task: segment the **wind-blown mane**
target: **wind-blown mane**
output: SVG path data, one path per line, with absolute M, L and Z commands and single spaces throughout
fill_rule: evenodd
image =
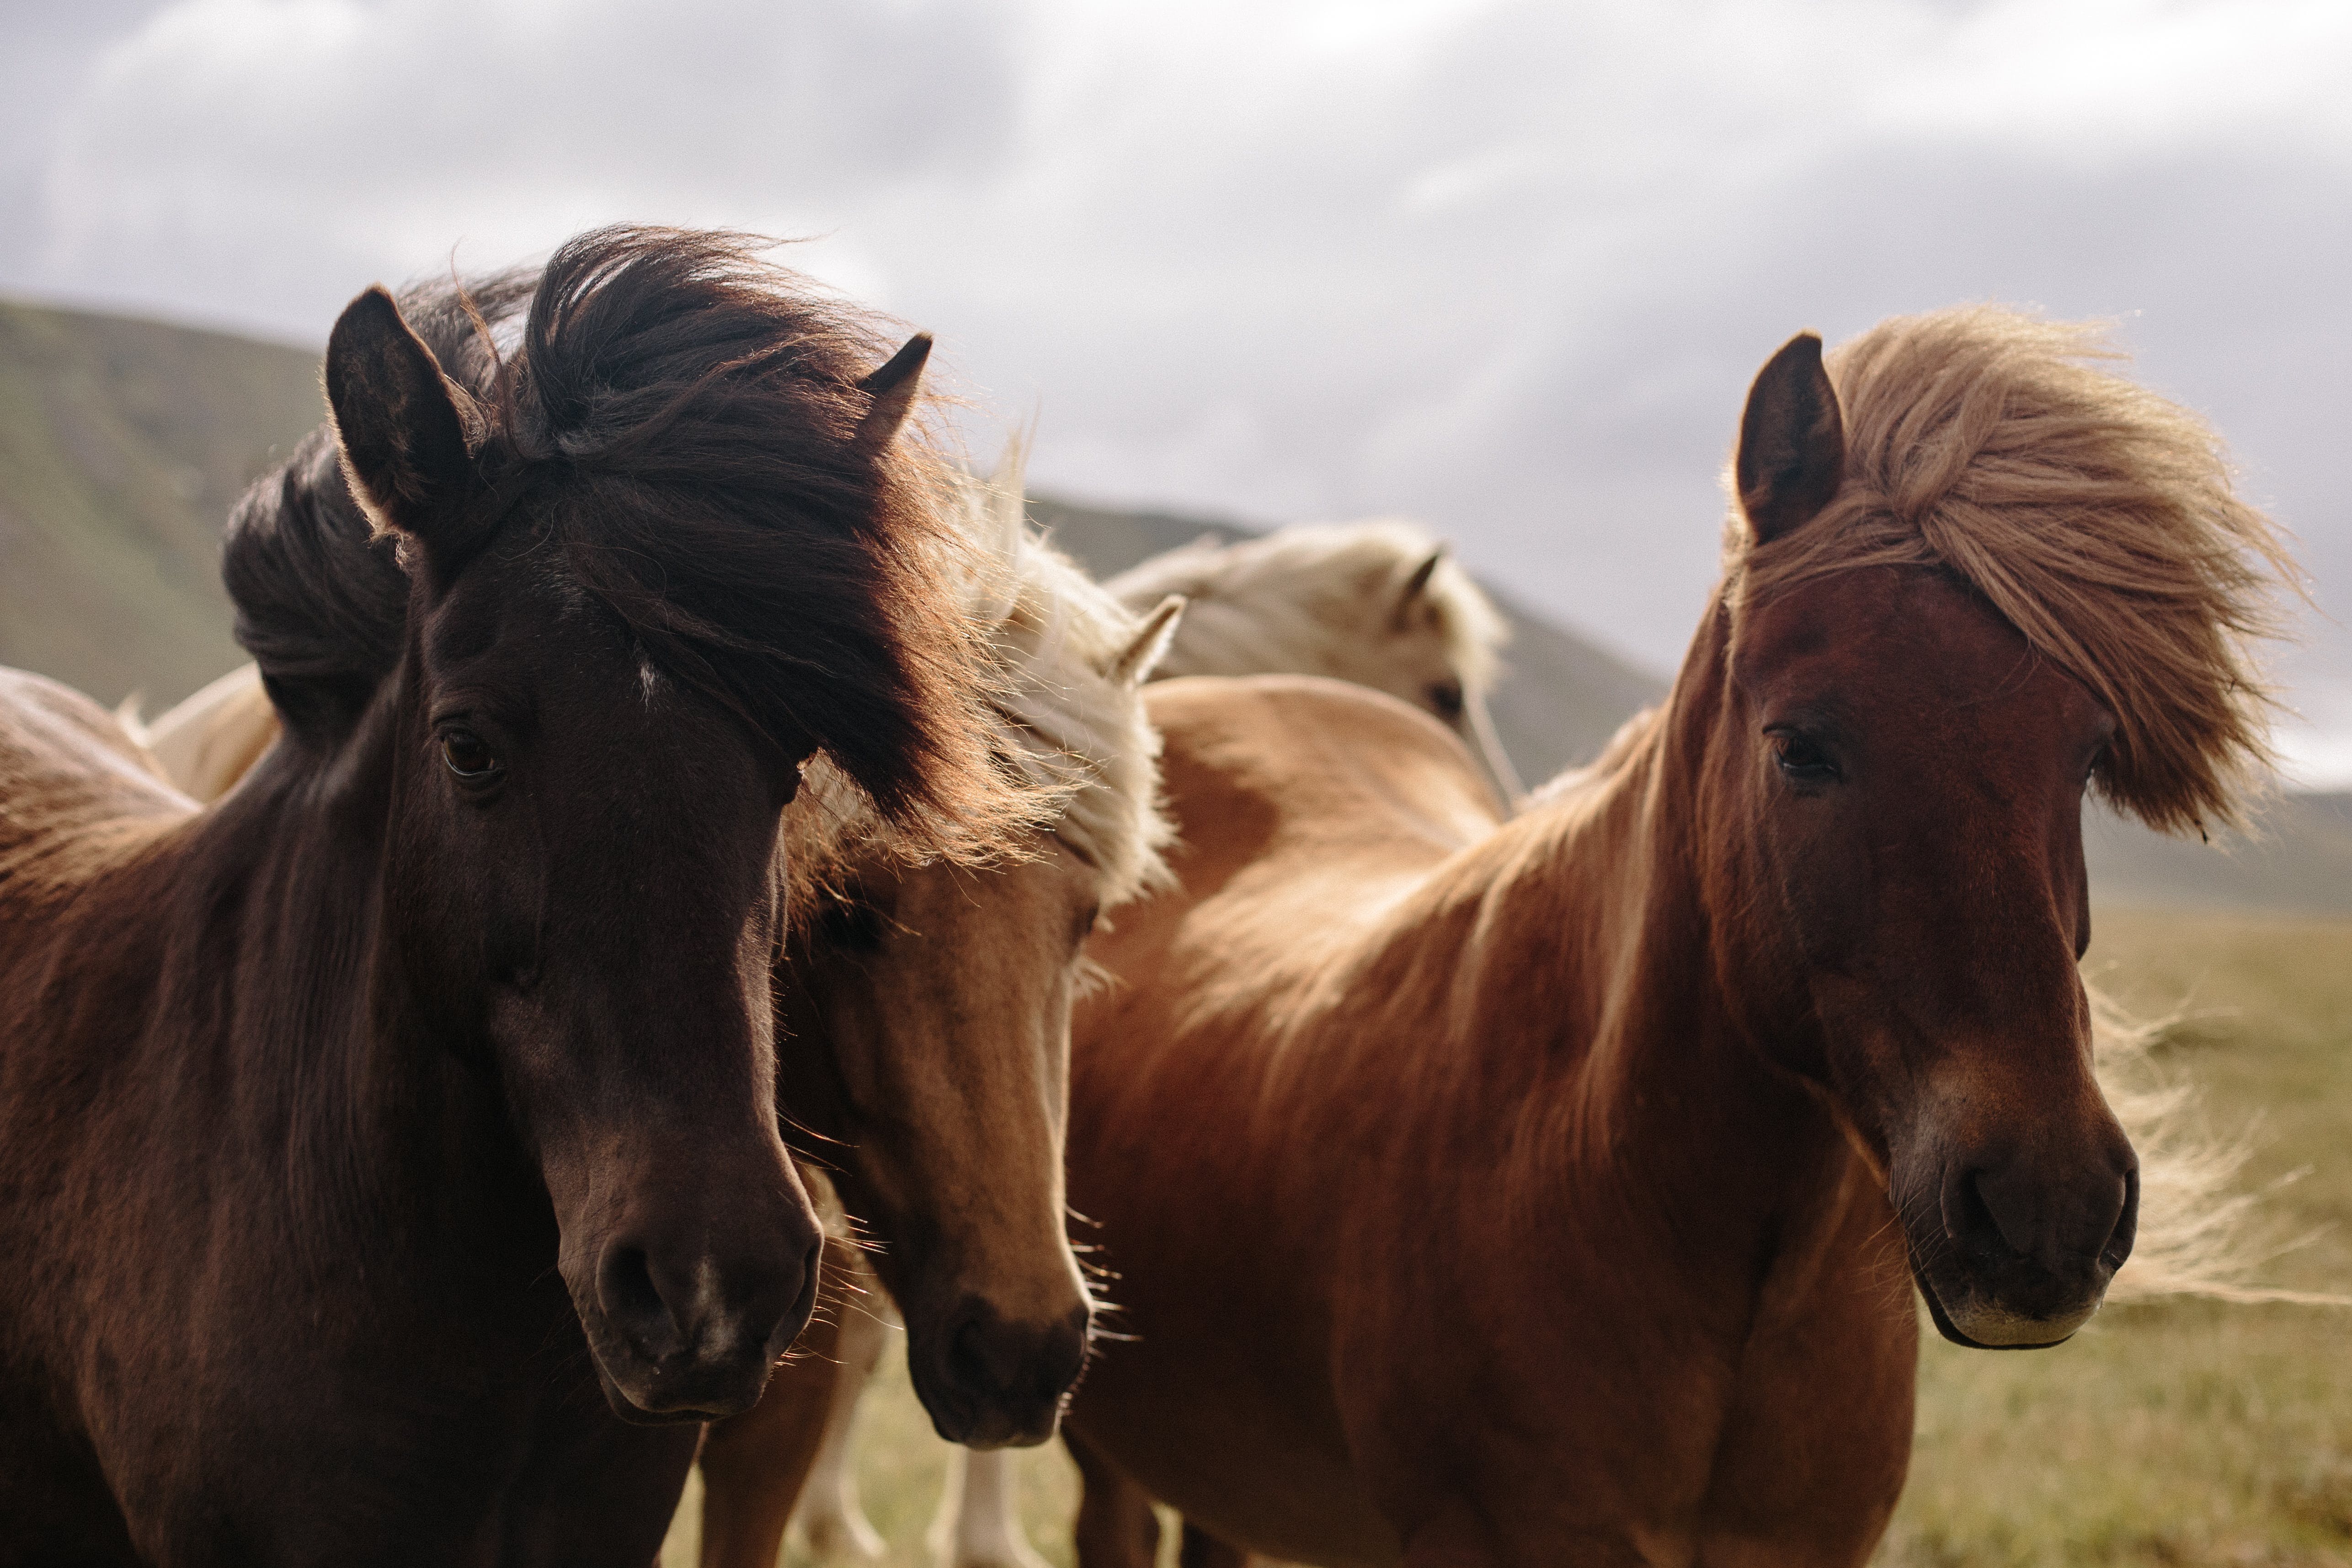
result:
M 1103 907 L 1114 907 L 1165 883 L 1163 853 L 1171 835 L 1159 801 L 1158 742 L 1134 686 L 1106 672 L 1141 631 L 1141 620 L 1043 539 L 1025 521 L 1023 447 L 1016 440 L 994 477 L 954 474 L 952 511 L 963 537 L 961 604 L 984 639 L 992 672 L 988 690 L 987 739 L 1000 763 L 1053 808 L 1039 815 L 1054 835 L 1097 872 Z M 786 832 L 793 855 L 815 868 L 811 891 L 838 880 L 827 871 L 876 845 L 908 855 L 820 762 L 809 769 L 808 803 L 787 813 Z
M 1160 677 L 1308 670 L 1344 679 L 1402 630 L 1394 618 L 1412 574 L 1442 546 L 1409 521 L 1381 519 L 1354 523 L 1298 525 L 1228 546 L 1207 538 L 1161 554 L 1111 580 L 1106 586 L 1132 609 L 1177 593 L 1189 600 L 1184 618 L 1157 672 Z M 1418 598 L 1415 614 L 1427 616 L 1469 693 L 1484 694 L 1497 673 L 1497 651 L 1508 637 L 1507 623 L 1465 571 L 1448 554 L 1439 561 Z
M 858 384 L 890 351 L 877 326 L 757 255 L 758 242 L 732 235 L 615 226 L 568 242 L 542 269 L 411 289 L 402 311 L 457 387 L 484 481 L 478 542 L 522 528 L 557 577 L 627 627 L 653 670 L 706 694 L 781 745 L 808 735 L 891 822 L 931 847 L 971 853 L 1036 809 L 988 759 L 968 627 L 957 616 L 943 464 L 909 437 L 872 451 L 856 436 L 872 398 Z M 400 658 L 408 577 L 342 481 L 328 431 L 308 439 L 275 483 L 252 490 L 231 521 L 224 572 L 238 611 L 237 630 L 299 731 L 306 703 L 346 725 Z
M 1749 549 L 1744 527 L 1729 528 L 1727 601 L 1737 607 L 1819 574 L 1886 563 L 1937 566 L 1962 577 L 2043 655 L 2089 686 L 2116 714 L 2119 731 L 2095 776 L 2106 799 L 2167 832 L 2240 820 L 2240 795 L 2269 758 L 2265 732 L 2270 697 L 2247 645 L 2276 630 L 2273 589 L 2298 578 L 2273 528 L 2234 495 L 2220 441 L 2197 416 L 2095 364 L 2121 358 L 2090 325 L 2051 321 L 1981 305 L 1889 320 L 1836 349 L 1826 362 L 1846 420 L 1844 483 L 1828 510 L 1789 537 Z

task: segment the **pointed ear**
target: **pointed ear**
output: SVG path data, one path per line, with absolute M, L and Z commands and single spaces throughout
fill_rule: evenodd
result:
M 415 538 L 430 554 L 447 554 L 457 542 L 434 536 L 450 524 L 471 483 L 473 468 L 466 434 L 469 417 L 478 417 L 471 397 L 446 378 L 432 353 L 404 322 L 390 295 L 379 286 L 363 292 L 345 309 L 331 333 L 324 366 L 325 387 L 343 469 L 353 493 L 377 530 Z
M 1843 477 L 1845 445 L 1840 405 L 1822 363 L 1822 341 L 1818 334 L 1804 331 L 1788 342 L 1759 372 L 1751 388 L 1742 418 L 1734 473 L 1739 504 L 1758 543 L 1784 536 L 1818 514 L 1832 498 Z
M 886 363 L 862 379 L 857 384 L 873 398 L 868 409 L 859 421 L 856 436 L 856 443 L 869 454 L 878 454 L 888 447 L 907 421 L 919 390 L 922 372 L 934 342 L 929 332 L 917 332 Z
M 1409 629 L 1411 609 L 1427 590 L 1435 572 L 1447 554 L 1447 546 L 1440 544 L 1415 568 L 1398 595 L 1393 613 L 1393 624 L 1399 631 Z
M 1105 673 L 1108 679 L 1131 687 L 1142 684 L 1171 646 L 1187 602 L 1183 596 L 1170 594 L 1144 619 L 1137 634 Z

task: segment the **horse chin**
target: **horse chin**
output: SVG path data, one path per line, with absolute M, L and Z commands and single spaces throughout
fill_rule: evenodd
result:
M 995 1402 L 977 1403 L 943 1395 L 936 1388 L 926 1394 L 919 1379 L 918 1394 L 930 1416 L 935 1432 L 945 1441 L 978 1451 L 1039 1446 L 1050 1440 L 1057 1432 L 1063 1401 L 1058 1400 L 1028 1411 L 1016 1411 Z
M 632 1426 L 658 1426 L 705 1423 L 741 1414 L 755 1405 L 765 1386 L 765 1366 L 757 1384 L 743 1393 L 740 1379 L 730 1380 L 739 1386 L 723 1390 L 702 1379 L 704 1386 L 687 1389 L 652 1369 L 630 1380 L 637 1385 L 634 1391 L 613 1375 L 601 1354 L 594 1359 L 600 1385 L 614 1416 Z
M 2052 1348 L 2067 1341 L 2097 1310 L 2101 1300 L 2096 1296 L 2085 1306 L 2052 1317 L 2030 1317 L 2012 1311 L 1974 1289 L 1957 1299 L 1957 1305 L 1948 1307 L 1944 1296 L 1915 1263 L 1913 1276 L 1937 1329 L 1947 1341 L 1968 1348 L 1986 1350 L 2030 1350 Z

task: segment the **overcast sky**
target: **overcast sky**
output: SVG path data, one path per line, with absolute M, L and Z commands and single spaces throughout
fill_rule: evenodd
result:
M 2324 611 L 2279 664 L 2309 722 L 2287 737 L 2309 782 L 2352 783 L 2352 4 L 1759 0 L 1575 6 L 1554 0 L 1334 0 L 1328 4 L 906 0 L 809 4 L 591 0 L 0 0 L 0 289 L 320 342 L 341 304 L 367 282 L 534 257 L 581 226 L 622 218 L 738 226 L 806 237 L 796 264 L 940 337 L 955 384 L 1009 422 L 1037 414 L 1036 483 L 1075 497 L 1203 510 L 1265 523 L 1391 511 L 1420 516 L 1526 601 L 1660 670 L 1676 661 L 1714 574 L 1721 467 L 1748 377 L 1790 331 L 1813 326 L 1836 340 L 1891 313 L 1986 298 L 2115 319 L 2144 380 L 2208 414 L 2234 448 L 2246 491 L 2295 534 Z

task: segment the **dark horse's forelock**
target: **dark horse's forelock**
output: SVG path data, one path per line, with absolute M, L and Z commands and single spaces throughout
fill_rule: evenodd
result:
M 402 312 L 457 384 L 470 394 L 484 523 L 476 545 L 523 527 L 626 626 L 656 668 L 731 710 L 780 745 L 806 734 L 892 818 L 958 842 L 986 837 L 1023 809 L 1010 795 L 996 799 L 962 617 L 945 567 L 957 540 L 939 502 L 939 463 L 908 437 L 877 451 L 856 437 L 872 397 L 857 384 L 894 346 L 873 324 L 758 254 L 764 243 L 740 235 L 620 226 L 572 239 L 541 269 L 409 290 Z M 257 487 L 232 521 L 226 570 L 243 640 L 270 678 L 361 700 L 397 661 L 409 584 L 336 473 L 331 438 L 321 430 L 274 483 Z

